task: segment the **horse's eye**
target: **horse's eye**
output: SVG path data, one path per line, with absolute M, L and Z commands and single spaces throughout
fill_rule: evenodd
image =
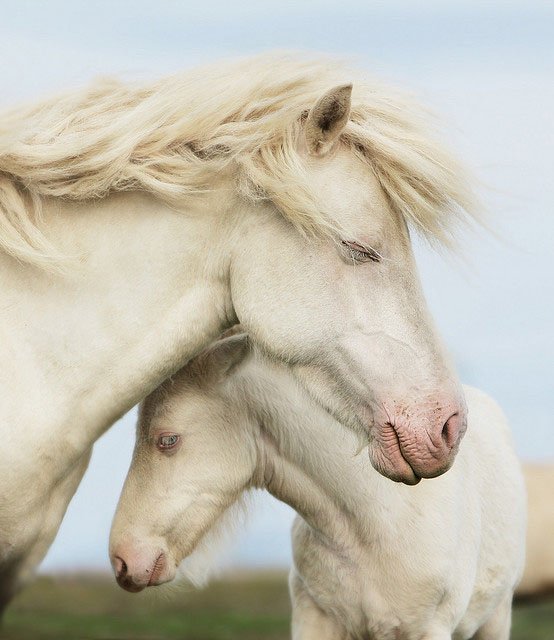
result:
M 376 262 L 380 262 L 382 257 L 379 253 L 370 247 L 362 245 L 356 242 L 343 240 L 341 243 L 348 250 L 348 256 L 353 262 L 358 263 L 370 261 Z
M 162 450 L 166 450 L 174 448 L 178 443 L 181 437 L 177 434 L 171 433 L 166 433 L 160 435 L 157 440 L 157 445 L 158 449 Z

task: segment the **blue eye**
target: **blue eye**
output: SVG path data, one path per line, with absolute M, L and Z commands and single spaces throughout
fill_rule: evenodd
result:
M 166 450 L 174 448 L 180 440 L 180 435 L 171 433 L 167 433 L 165 434 L 161 434 L 158 438 L 157 443 L 157 447 L 161 450 Z

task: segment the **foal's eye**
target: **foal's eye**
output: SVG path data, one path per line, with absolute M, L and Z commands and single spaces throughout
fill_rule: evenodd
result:
M 158 449 L 163 450 L 168 450 L 174 448 L 178 443 L 181 437 L 177 434 L 171 433 L 166 433 L 159 435 L 157 441 L 157 445 Z
M 356 242 L 343 240 L 341 244 L 347 249 L 349 258 L 356 263 L 361 263 L 370 261 L 375 262 L 380 262 L 382 257 L 379 253 L 370 247 L 362 245 Z

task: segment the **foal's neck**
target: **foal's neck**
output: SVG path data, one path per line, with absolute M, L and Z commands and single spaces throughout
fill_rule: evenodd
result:
M 272 363 L 255 355 L 245 373 L 248 380 L 242 380 L 243 389 L 247 389 L 259 429 L 258 438 L 259 462 L 256 485 L 265 488 L 277 498 L 293 507 L 315 531 L 334 547 L 344 547 L 370 535 L 370 523 L 366 515 L 366 507 L 381 491 L 383 478 L 371 467 L 364 446 L 360 452 L 360 442 L 319 407 L 298 385 L 286 367 Z

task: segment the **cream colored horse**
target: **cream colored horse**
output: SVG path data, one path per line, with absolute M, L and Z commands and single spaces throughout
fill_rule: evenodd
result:
M 444 472 L 451 465 L 466 424 L 463 395 L 434 330 L 421 293 L 407 229 L 408 222 L 438 240 L 446 238 L 449 224 L 470 201 L 461 170 L 423 128 L 418 112 L 408 101 L 370 81 L 352 79 L 352 73 L 326 60 L 305 60 L 284 56 L 261 56 L 228 65 L 220 65 L 141 86 L 105 84 L 59 97 L 0 118 L 0 429 L 0 605 L 8 600 L 16 586 L 42 558 L 56 532 L 67 505 L 85 469 L 93 442 L 118 418 L 238 319 L 272 359 L 289 362 L 297 379 L 330 414 L 360 435 L 377 470 L 409 485 Z
M 554 464 L 525 464 L 524 473 L 528 496 L 528 518 L 526 562 L 523 577 L 516 591 L 516 595 L 527 598 L 540 596 L 554 593 Z
M 503 414 L 491 399 L 475 389 L 465 388 L 470 414 L 470 427 L 452 469 L 443 477 L 409 488 L 380 477 L 364 455 L 357 455 L 358 444 L 296 384 L 287 367 L 270 361 L 249 350 L 245 334 L 221 340 L 156 390 L 142 404 L 133 460 L 113 523 L 110 550 L 119 585 L 131 591 L 173 580 L 177 565 L 191 553 L 226 509 L 251 487 L 264 488 L 293 507 L 300 515 L 293 528 L 294 567 L 290 577 L 294 640 L 352 640 L 361 638 L 419 640 L 505 640 L 509 639 L 512 594 L 523 567 L 525 526 L 525 494 L 522 476 Z

